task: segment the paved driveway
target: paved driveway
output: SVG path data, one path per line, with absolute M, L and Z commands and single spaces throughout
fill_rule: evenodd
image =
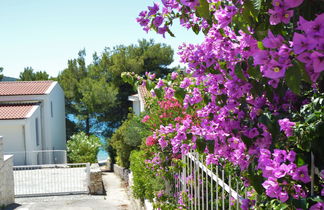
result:
M 56 196 L 38 197 L 20 198 L 16 198 L 15 203 L 4 209 L 7 210 L 60 210 L 132 210 L 134 209 L 128 196 L 126 189 L 122 185 L 121 180 L 113 173 L 103 173 L 103 180 L 105 188 L 107 195 L 102 196 L 82 195 L 74 195 Z

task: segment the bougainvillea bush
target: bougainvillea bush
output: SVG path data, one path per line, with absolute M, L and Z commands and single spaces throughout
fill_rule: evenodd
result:
M 256 197 L 250 197 L 251 202 L 247 201 L 243 202 L 242 209 L 255 208 L 323 209 L 324 142 L 324 79 L 324 0 L 163 0 L 159 3 L 155 3 L 139 14 L 137 21 L 146 31 L 153 30 L 164 36 L 174 36 L 171 25 L 178 19 L 181 26 L 196 33 L 202 33 L 206 36 L 202 44 L 194 45 L 189 43 L 179 46 L 179 53 L 182 63 L 186 64 L 186 71 L 179 73 L 175 72 L 165 78 L 154 79 L 154 75 L 148 74 L 146 80 L 128 72 L 123 75 L 125 80 L 136 85 L 146 85 L 152 92 L 158 102 L 151 103 L 151 114 L 143 118 L 144 122 L 151 123 L 152 133 L 147 139 L 148 155 L 147 164 L 157 173 L 167 176 L 170 171 L 176 167 L 180 157 L 193 149 L 204 148 L 199 150 L 206 158 L 207 164 L 216 165 L 220 162 L 239 169 L 246 186 L 253 189 L 260 199 L 256 202 L 251 201 Z M 179 205 L 185 208 L 179 198 Z

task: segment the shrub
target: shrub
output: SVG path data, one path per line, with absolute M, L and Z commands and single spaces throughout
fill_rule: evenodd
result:
M 67 149 L 69 162 L 79 163 L 83 163 L 88 162 L 93 163 L 97 162 L 97 154 L 101 145 L 100 139 L 97 137 L 93 135 L 87 136 L 84 132 L 80 132 L 71 136 L 70 140 L 67 143 Z
M 147 168 L 145 162 L 145 152 L 141 150 L 139 151 L 133 151 L 130 156 L 130 161 L 131 163 L 130 168 L 133 174 L 133 179 L 134 185 L 132 186 L 133 194 L 135 198 L 139 199 L 143 202 L 145 199 L 149 199 L 151 202 L 155 196 L 154 197 L 155 193 L 156 192 L 164 190 L 164 183 L 163 185 L 164 180 L 160 176 L 156 176 L 153 171 Z
M 129 114 L 128 119 L 125 121 L 123 123 L 115 132 L 109 142 L 109 143 L 115 150 L 117 155 L 116 160 L 117 164 L 128 169 L 130 164 L 129 159 L 131 152 L 132 151 L 138 149 L 141 144 L 142 140 L 147 134 L 148 130 L 146 126 L 140 121 L 141 118 L 135 115 L 131 114 Z

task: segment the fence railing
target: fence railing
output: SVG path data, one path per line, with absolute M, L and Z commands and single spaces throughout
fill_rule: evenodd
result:
M 44 165 L 13 166 L 14 174 L 15 197 L 38 196 L 48 195 L 67 194 L 71 194 L 88 193 L 88 188 L 90 176 L 90 163 L 78 163 L 74 164 L 66 164 Z
M 41 150 L 37 151 L 22 151 L 6 152 L 3 154 L 10 155 L 14 155 L 14 166 L 33 165 L 56 164 L 63 164 L 67 163 L 67 154 L 65 150 Z
M 226 175 L 224 170 L 219 166 L 206 166 L 202 157 L 197 153 L 191 152 L 184 156 L 183 157 L 184 166 L 181 173 L 175 175 L 175 181 L 174 188 L 175 196 L 179 198 L 186 207 L 186 209 L 202 210 L 225 209 L 240 209 L 243 198 L 242 194 L 245 195 L 244 188 L 241 181 L 234 179 L 230 175 Z

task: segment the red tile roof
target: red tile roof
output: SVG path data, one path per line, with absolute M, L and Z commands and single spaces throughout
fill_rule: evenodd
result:
M 23 95 L 44 95 L 54 81 L 11 81 L 9 82 L 0 82 L 0 96 L 4 96 Z
M 145 86 L 139 85 L 138 88 L 139 95 L 143 101 L 144 105 L 146 105 L 146 98 L 152 97 L 152 95 L 147 89 Z
M 0 104 L 0 120 L 6 120 L 19 119 L 23 119 L 27 118 L 29 113 L 32 109 L 34 106 L 38 106 L 34 104 Z

